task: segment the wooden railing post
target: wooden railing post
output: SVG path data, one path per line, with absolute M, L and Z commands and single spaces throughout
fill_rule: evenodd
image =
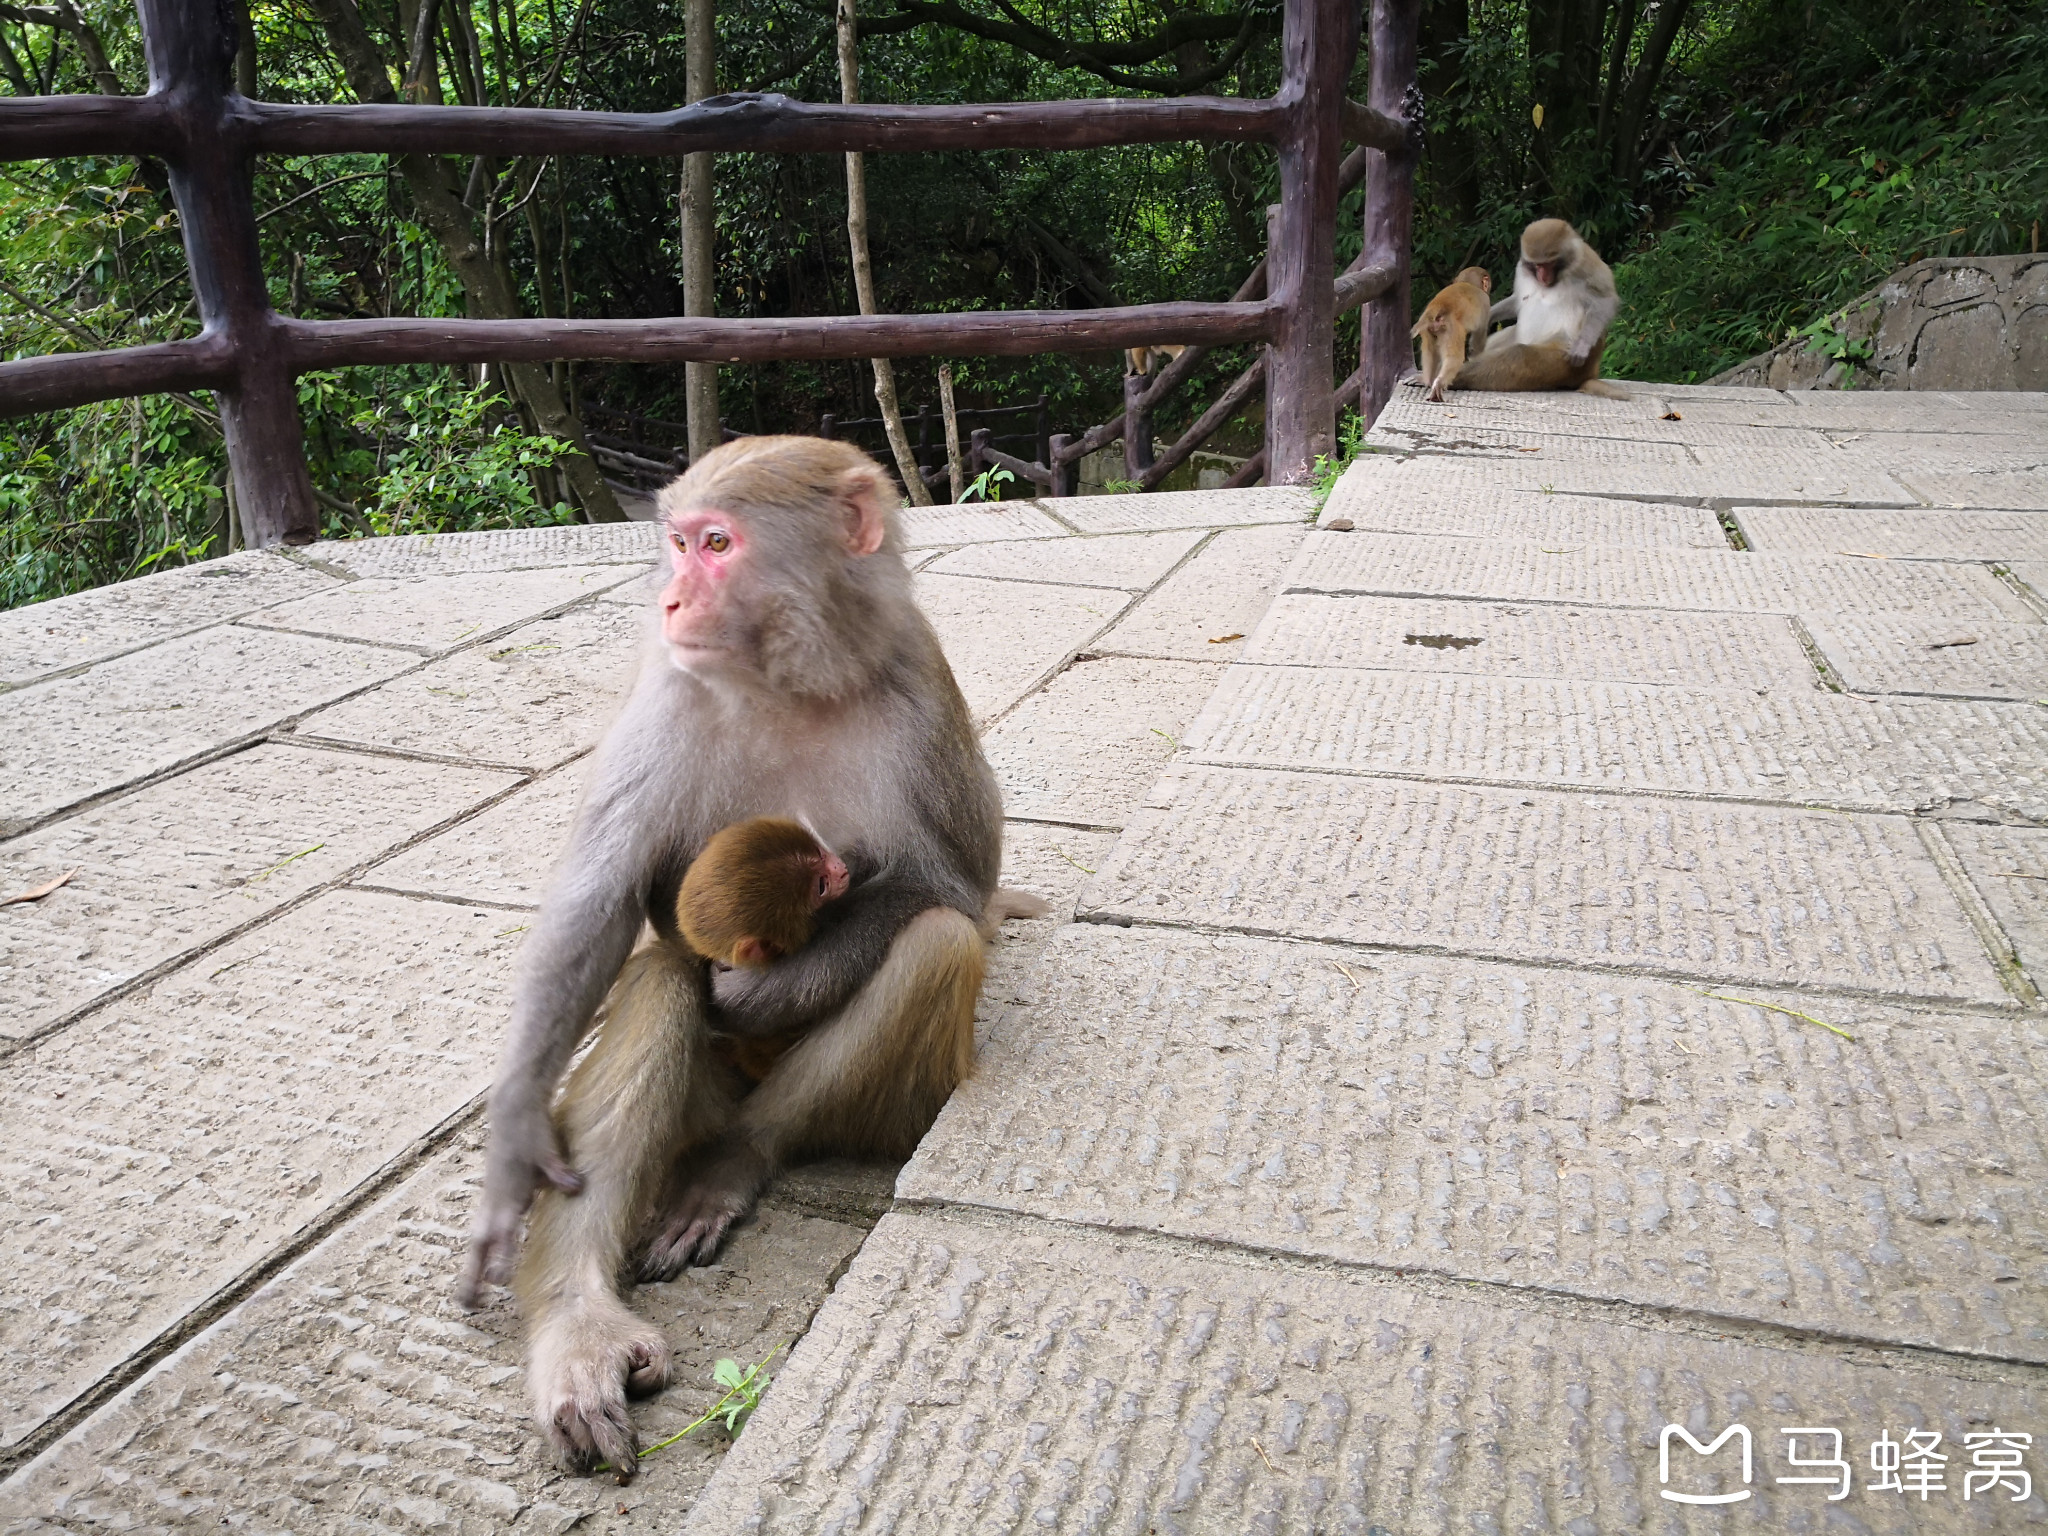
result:
M 1361 323 L 1359 409 L 1368 429 L 1391 398 L 1398 379 L 1412 367 L 1411 321 L 1411 248 L 1414 172 L 1421 139 L 1422 99 L 1416 83 L 1420 0 L 1371 0 L 1369 107 L 1406 118 L 1411 126 L 1406 147 L 1395 155 L 1368 148 L 1363 239 L 1366 264 L 1391 263 L 1397 275 L 1391 287 L 1369 302 Z
M 169 173 L 204 336 L 224 339 L 233 358 L 234 378 L 216 391 L 244 541 L 251 546 L 309 543 L 318 536 L 320 521 L 305 461 L 291 358 L 267 292 L 253 209 L 251 153 L 242 134 L 245 100 L 233 90 L 233 68 L 240 24 L 231 0 L 137 0 L 149 66 L 151 93 L 166 99 L 178 131 Z
M 1054 434 L 1049 437 L 1047 464 L 1052 476 L 1052 483 L 1048 494 L 1056 498 L 1077 495 L 1078 460 L 1066 458 L 1074 438 L 1069 434 Z
M 1125 465 L 1125 479 L 1137 482 L 1153 462 L 1153 432 L 1150 414 L 1145 402 L 1149 376 L 1130 372 L 1123 379 L 1125 406 L 1122 431 Z
M 1334 452 L 1335 420 L 1332 391 L 1334 354 L 1332 273 L 1344 84 L 1357 49 L 1355 0 L 1287 0 L 1283 19 L 1281 100 L 1289 115 L 1290 130 L 1277 144 L 1281 197 L 1276 237 L 1268 254 L 1268 292 L 1282 306 L 1277 329 L 1267 351 L 1267 482 L 1274 485 L 1307 483 L 1317 457 Z

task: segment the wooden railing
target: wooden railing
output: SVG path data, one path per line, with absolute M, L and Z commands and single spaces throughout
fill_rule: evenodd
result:
M 1372 0 L 1370 101 L 1363 106 L 1342 96 L 1358 43 L 1357 0 L 1284 0 L 1281 89 L 1270 99 L 1199 97 L 934 106 L 812 104 L 773 95 L 726 95 L 658 114 L 372 104 L 305 105 L 249 100 L 232 85 L 238 21 L 228 0 L 138 0 L 151 86 L 145 97 L 63 96 L 0 99 L 0 159 L 89 154 L 151 155 L 167 163 L 203 329 L 193 340 L 0 362 L 0 415 L 19 415 L 137 394 L 202 388 L 216 392 L 244 535 L 251 545 L 310 542 L 320 529 L 293 383 L 300 373 L 343 366 L 572 360 L 714 362 L 1089 351 L 1154 344 L 1266 343 L 1267 434 L 1263 468 L 1274 483 L 1299 483 L 1334 445 L 1333 330 L 1339 287 L 1330 278 L 1342 142 L 1364 145 L 1368 163 L 1365 268 L 1346 296 L 1369 304 L 1360 363 L 1370 418 L 1409 359 L 1408 240 L 1413 159 L 1420 131 L 1413 87 L 1419 0 Z M 402 153 L 680 155 L 701 151 L 795 153 L 1094 148 L 1192 138 L 1265 142 L 1277 149 L 1281 198 L 1272 228 L 1263 297 L 1094 309 L 768 319 L 300 320 L 272 308 L 258 250 L 251 169 L 256 154 Z

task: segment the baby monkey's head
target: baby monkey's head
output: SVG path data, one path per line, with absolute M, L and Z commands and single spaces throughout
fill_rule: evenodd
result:
M 778 818 L 758 818 L 728 826 L 715 835 L 686 872 L 677 901 L 677 924 L 685 940 L 698 954 L 736 967 L 759 968 L 800 948 L 810 940 L 817 910 L 846 893 L 850 881 L 847 865 L 800 822 Z

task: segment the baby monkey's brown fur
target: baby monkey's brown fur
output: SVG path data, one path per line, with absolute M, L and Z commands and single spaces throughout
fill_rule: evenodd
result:
M 802 948 L 811 938 L 818 909 L 846 894 L 849 882 L 848 866 L 798 821 L 763 817 L 729 825 L 713 836 L 685 874 L 677 901 L 677 925 L 688 945 L 700 955 L 735 967 L 759 968 Z
M 1480 353 L 1486 345 L 1490 305 L 1491 277 L 1484 267 L 1467 267 L 1431 299 L 1410 334 L 1420 339 L 1421 373 L 1430 401 L 1442 401 L 1469 357 Z

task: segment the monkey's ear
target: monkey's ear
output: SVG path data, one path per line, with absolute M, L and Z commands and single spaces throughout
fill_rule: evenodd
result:
M 757 968 L 769 964 L 777 955 L 777 949 L 765 940 L 749 936 L 736 940 L 731 952 L 731 960 L 735 966 L 745 968 Z
M 892 499 L 888 482 L 878 467 L 863 465 L 848 471 L 841 488 L 846 514 L 846 525 L 843 537 L 849 553 L 862 557 L 873 554 L 880 549 L 886 536 L 886 515 Z

